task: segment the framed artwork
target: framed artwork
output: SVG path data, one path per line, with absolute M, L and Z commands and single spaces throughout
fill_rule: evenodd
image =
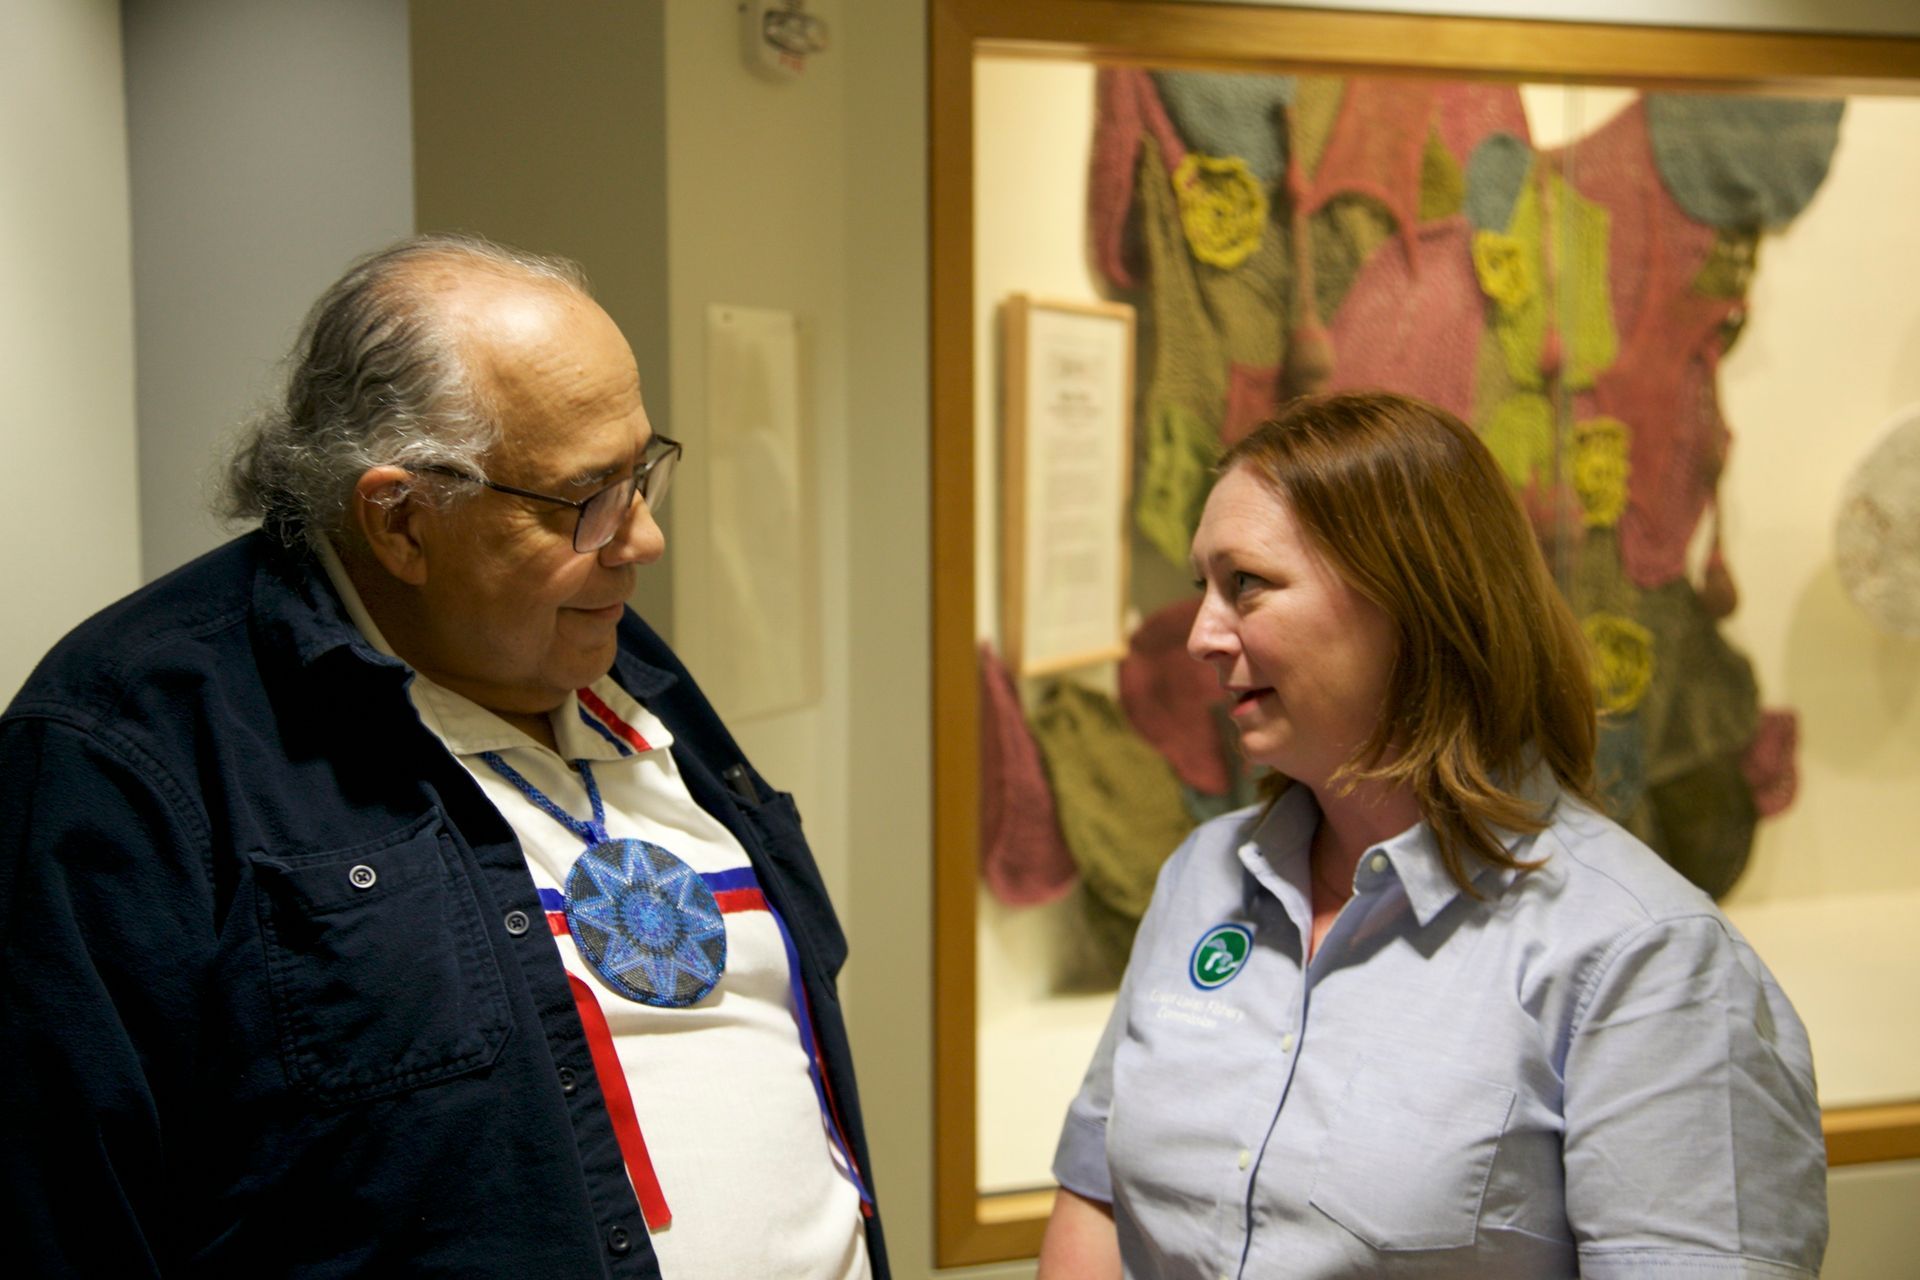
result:
M 1774 844 L 1731 916 L 1783 978 L 1819 1048 L 1831 1164 L 1920 1158 L 1920 1044 L 1903 1049 L 1885 1017 L 1848 1022 L 1853 975 L 1919 973 L 1897 904 L 1920 904 L 1920 878 L 1891 856 L 1866 876 L 1834 860 L 1909 842 L 1832 834 L 1850 822 L 1918 820 L 1907 783 L 1920 655 L 1855 626 L 1832 568 L 1769 551 L 1764 528 L 1785 517 L 1830 530 L 1815 490 L 1837 487 L 1847 464 L 1785 428 L 1762 428 L 1755 405 L 1800 423 L 1832 421 L 1833 380 L 1808 379 L 1807 368 L 1856 367 L 1884 346 L 1892 373 L 1845 378 L 1846 389 L 1900 390 L 1897 339 L 1916 323 L 1903 312 L 1834 318 L 1775 293 L 1793 275 L 1844 279 L 1848 244 L 1913 244 L 1912 229 L 1861 204 L 1853 224 L 1833 223 L 1844 182 L 1821 189 L 1825 160 L 1788 204 L 1713 225 L 1729 191 L 1688 175 L 1725 173 L 1716 156 L 1687 156 L 1688 120 L 1785 144 L 1721 102 L 1847 100 L 1835 163 L 1902 171 L 1920 132 L 1901 135 L 1901 103 L 1920 98 L 1920 41 L 1337 12 L 1167 0 L 930 0 L 931 180 L 935 771 L 936 1264 L 947 1267 L 1033 1256 L 1054 1194 L 1046 1158 L 1109 998 L 1049 985 L 1063 904 L 1005 910 L 982 881 L 982 645 L 996 639 L 1026 702 L 1068 667 L 1085 687 L 1113 689 L 1120 654 L 1140 648 L 1120 620 L 1147 617 L 1188 589 L 1181 542 L 1193 501 L 1149 470 L 1155 451 L 1183 448 L 1181 408 L 1207 400 L 1209 442 L 1328 376 L 1444 398 L 1394 381 L 1419 375 L 1452 389 L 1535 511 L 1549 559 L 1589 627 L 1617 724 L 1646 719 L 1662 688 L 1647 662 L 1679 617 L 1743 712 L 1687 721 L 1745 744 L 1702 765 L 1699 795 L 1747 795 L 1744 822 Z M 1627 357 L 1677 350 L 1605 296 L 1630 252 L 1673 271 L 1678 240 L 1600 190 L 1645 156 L 1664 156 L 1666 194 L 1692 218 L 1683 293 L 1707 356 L 1684 367 L 1685 398 L 1641 378 L 1647 402 L 1700 408 L 1686 478 L 1720 473 L 1721 414 L 1754 436 L 1732 466 L 1783 469 L 1749 499 L 1734 487 L 1630 505 L 1663 458 L 1635 451 L 1634 414 L 1581 406 L 1583 397 L 1628 404 L 1605 380 Z M 1180 101 L 1170 72 L 1266 79 L 1238 98 L 1319 122 L 1313 161 L 1347 166 L 1347 184 L 1279 181 L 1255 154 L 1238 168 L 1207 163 L 1247 138 L 1244 121 L 1200 118 L 1220 96 Z M 1463 85 L 1455 113 L 1398 141 L 1375 129 L 1340 138 L 1341 93 L 1362 82 L 1385 103 L 1425 102 Z M 1103 332 L 1130 354 L 1117 406 L 1046 362 Z M 1044 63 L 1080 77 L 1073 109 L 997 108 L 996 81 Z M 1532 135 L 1479 152 L 1474 135 L 1522 88 L 1567 118 Z M 1101 419 L 1134 445 L 1118 473 L 1056 465 L 1078 427 Z M 1212 318 L 1206 377 L 1179 383 L 1166 361 L 1183 309 Z M 1080 139 L 1010 176 L 989 155 L 1069 116 L 1082 121 Z M 1265 321 L 1230 293 L 1269 269 L 1284 288 L 1264 291 L 1294 358 L 1249 359 Z M 1726 829 L 1697 799 L 1676 798 L 1656 816 L 1670 835 Z M 1733 592 L 1718 552 L 1744 540 L 1766 563 Z M 1172 262 L 1201 286 L 1185 296 L 1121 278 Z M 1576 143 L 1614 113 L 1635 111 L 1610 153 Z M 1867 265 L 1851 296 L 1878 306 L 1893 267 Z M 1640 607 L 1668 571 L 1679 576 L 1671 616 Z M 992 390 L 997 301 L 1031 288 L 1005 307 L 999 404 Z M 1802 707 L 1797 721 L 1757 705 L 1756 684 Z M 1413 187 L 1361 168 L 1398 155 Z M 1850 334 L 1848 352 L 1815 359 L 1808 344 Z M 1444 317 L 1404 309 L 1415 295 L 1448 302 Z M 1084 269 L 1082 299 L 1046 270 Z M 1452 223 L 1427 207 L 1453 183 Z M 1709 685 L 1677 664 L 1667 689 Z M 1062 581 L 1087 593 L 1049 615 Z M 1825 107 L 1782 112 L 1820 130 Z M 1060 175 L 1079 184 L 1077 199 L 1048 195 Z M 1464 361 L 1434 354 L 1469 334 Z M 1140 141 L 1102 152 L 1117 127 Z M 1798 309 L 1808 326 L 1768 330 Z
M 1041 301 L 1016 293 L 1003 304 L 1002 419 L 1001 621 L 1006 662 L 1017 676 L 1032 677 L 1117 659 L 1126 651 L 1127 505 L 1131 472 L 1134 340 L 1134 310 L 1125 304 Z
M 733 722 L 813 704 L 820 691 L 819 556 L 811 534 L 815 527 L 808 426 L 802 414 L 802 328 L 791 311 L 712 304 L 707 312 L 708 474 L 708 540 L 713 560 L 706 600 L 709 633 L 736 637 L 733 644 L 716 646 L 703 676 L 711 697 Z

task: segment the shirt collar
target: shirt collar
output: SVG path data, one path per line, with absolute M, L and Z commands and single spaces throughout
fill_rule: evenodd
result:
M 567 760 L 586 760 L 596 763 L 622 761 L 672 746 L 673 738 L 665 724 L 626 694 L 610 676 L 604 676 L 582 690 L 570 692 L 563 703 L 550 714 L 559 756 Z M 471 756 L 487 751 L 500 752 L 538 748 L 527 735 L 464 696 L 417 674 L 414 682 L 415 703 L 425 724 L 458 756 Z
M 1320 814 L 1309 789 L 1291 784 L 1259 815 L 1237 853 L 1248 873 L 1284 904 L 1296 904 L 1306 911 L 1310 890 L 1308 861 L 1311 838 Z
M 1366 851 L 1355 874 L 1355 887 L 1358 894 L 1378 889 L 1388 878 L 1399 878 L 1419 925 L 1425 927 L 1463 891 L 1448 872 L 1431 825 L 1423 820 Z M 1288 787 L 1266 810 L 1239 851 L 1241 860 L 1251 875 L 1277 893 L 1276 880 L 1287 883 L 1303 894 L 1309 893 L 1308 849 L 1320 814 L 1309 789 L 1298 785 Z M 1549 769 L 1539 765 L 1524 778 L 1516 792 L 1545 818 L 1559 801 L 1560 790 Z M 1491 834 L 1510 855 L 1516 855 L 1535 838 L 1532 834 L 1494 827 Z M 1488 877 L 1511 877 L 1511 871 L 1469 858 L 1470 878 L 1477 888 Z M 1385 859 L 1377 868 L 1375 858 Z
M 1446 869 L 1433 828 L 1424 820 L 1370 850 L 1362 859 L 1356 875 L 1356 889 L 1359 893 L 1377 887 L 1385 876 L 1398 876 L 1418 923 L 1424 928 L 1463 891 Z M 1540 765 L 1527 774 L 1515 789 L 1517 794 L 1544 819 L 1552 812 L 1560 798 L 1560 788 L 1549 769 Z M 1520 857 L 1522 849 L 1534 840 L 1536 835 L 1495 826 L 1489 832 L 1510 856 Z M 1514 872 L 1469 856 L 1467 860 L 1470 881 L 1478 888 L 1491 878 L 1506 881 Z M 1388 866 L 1375 870 L 1375 856 L 1384 856 Z

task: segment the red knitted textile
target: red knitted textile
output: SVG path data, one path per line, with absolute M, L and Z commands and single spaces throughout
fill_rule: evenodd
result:
M 1096 73 L 1096 115 L 1090 164 L 1089 234 L 1096 266 L 1115 286 L 1129 288 L 1139 284 L 1133 267 L 1125 258 L 1125 227 L 1133 198 L 1137 157 L 1143 135 L 1152 133 L 1170 174 L 1186 156 L 1187 150 L 1166 113 L 1148 72 L 1133 68 L 1105 68 Z
M 1230 362 L 1228 400 L 1220 434 L 1222 448 L 1230 448 L 1273 413 L 1280 399 L 1280 368 L 1272 365 L 1252 367 Z
M 1392 213 L 1409 256 L 1418 252 L 1414 233 L 1418 227 L 1423 155 L 1428 136 L 1434 129 L 1457 162 L 1464 165 L 1478 143 L 1494 131 L 1528 137 L 1525 116 L 1517 90 L 1512 87 L 1369 77 L 1349 78 L 1324 153 L 1304 192 L 1304 211 L 1311 215 L 1336 196 L 1358 194 L 1377 200 Z
M 1037 905 L 1058 899 L 1069 891 L 1079 875 L 1061 833 L 1055 803 L 1037 746 L 1028 727 L 1010 673 L 988 645 L 980 645 L 981 744 L 981 869 L 984 882 L 998 900 L 1010 906 Z
M 1684 576 L 1686 547 L 1712 497 L 1730 440 L 1717 403 L 1716 372 L 1724 341 L 1722 327 L 1740 301 L 1697 293 L 1692 286 L 1713 248 L 1716 231 L 1687 217 L 1667 192 L 1654 165 L 1643 103 L 1637 101 L 1596 133 L 1568 149 L 1563 164 L 1567 178 L 1581 194 L 1607 207 L 1612 219 L 1610 280 L 1613 312 L 1621 337 L 1618 359 L 1576 403 L 1576 417 L 1613 416 L 1626 423 L 1631 432 L 1628 506 L 1620 522 L 1622 561 L 1631 580 L 1647 589 Z
M 1215 673 L 1207 666 L 1190 658 L 1185 645 L 1201 601 L 1197 595 L 1179 599 L 1150 615 L 1130 638 L 1128 654 L 1118 666 L 1120 702 L 1133 728 L 1169 762 L 1183 783 L 1208 795 L 1225 795 L 1233 781 L 1209 707 L 1226 701 Z
M 1762 709 L 1755 738 L 1742 758 L 1741 769 L 1752 791 L 1757 812 L 1764 818 L 1775 816 L 1790 806 L 1797 792 L 1798 776 L 1796 759 L 1797 741 L 1797 716 L 1790 710 Z
M 1349 79 L 1317 170 L 1306 180 L 1300 203 L 1305 214 L 1311 215 L 1337 195 L 1362 194 L 1379 202 L 1392 213 L 1409 253 L 1415 252 L 1411 234 L 1417 225 L 1423 154 L 1439 88 L 1434 81 L 1359 77 Z
M 1525 141 L 1530 140 L 1530 131 L 1518 89 L 1512 86 L 1450 81 L 1440 86 L 1436 101 L 1434 124 L 1442 142 L 1460 164 L 1464 166 L 1480 143 L 1494 133 L 1506 133 Z
M 1424 398 L 1471 422 L 1473 416 L 1476 359 L 1485 323 L 1485 310 L 1470 252 L 1472 228 L 1461 214 L 1418 228 L 1420 273 L 1398 245 L 1385 245 L 1368 262 L 1349 291 L 1332 326 L 1334 348 L 1339 354 L 1329 391 L 1387 389 Z

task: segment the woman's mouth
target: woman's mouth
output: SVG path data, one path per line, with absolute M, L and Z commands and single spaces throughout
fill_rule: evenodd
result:
M 1267 696 L 1272 692 L 1271 688 L 1264 687 L 1238 691 L 1231 709 L 1231 714 L 1236 717 L 1250 712 Z

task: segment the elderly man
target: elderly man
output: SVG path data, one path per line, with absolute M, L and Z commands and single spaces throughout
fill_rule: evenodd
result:
M 231 470 L 229 506 L 262 527 L 108 608 L 57 645 L 0 720 L 1 1151 L 11 1272 L 60 1275 L 860 1277 L 887 1273 L 835 977 L 846 948 L 790 798 L 762 781 L 667 646 L 624 605 L 638 571 L 663 553 L 657 512 L 681 448 L 649 424 L 631 350 L 570 265 L 458 238 L 421 237 L 362 261 L 319 300 L 299 341 L 284 406 L 255 425 Z

